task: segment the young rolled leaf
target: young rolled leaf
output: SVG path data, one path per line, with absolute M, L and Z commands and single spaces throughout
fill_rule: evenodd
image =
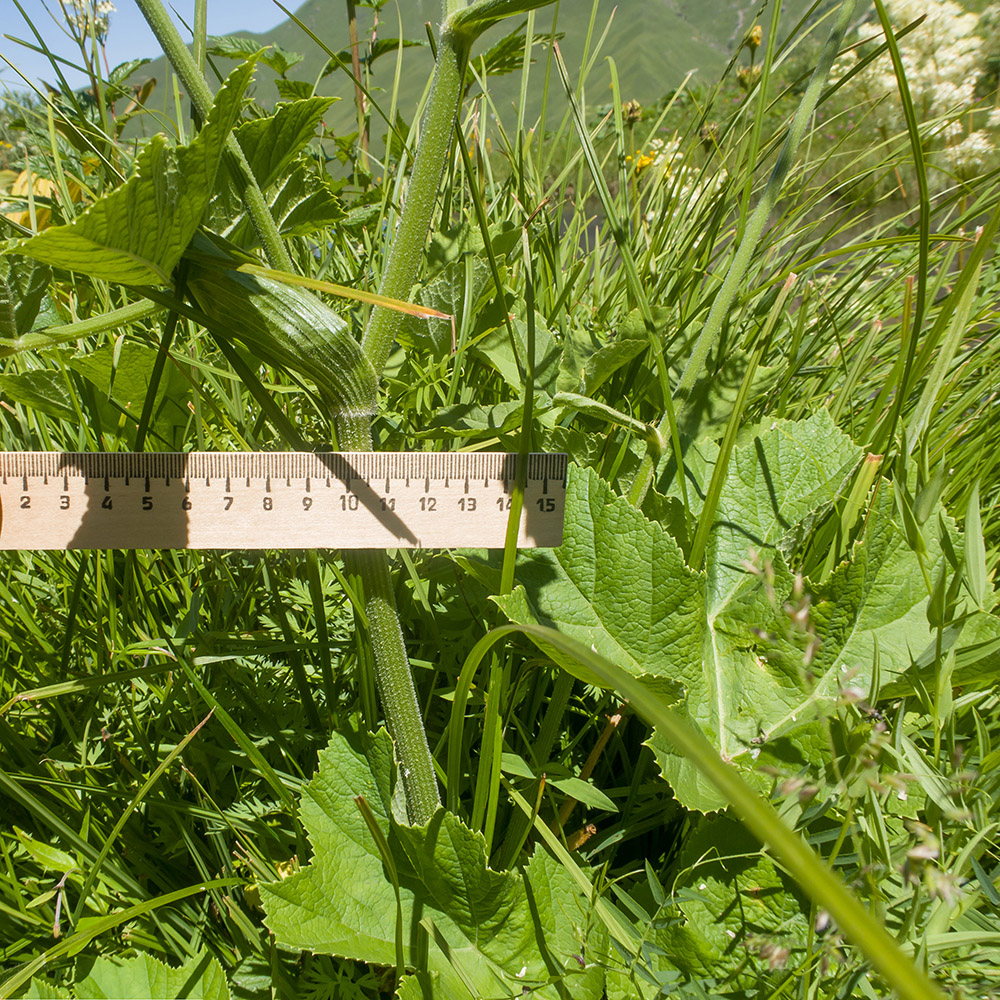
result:
M 17 246 L 17 252 L 56 267 L 127 285 L 169 285 L 171 274 L 201 222 L 215 186 L 215 180 L 228 136 L 240 114 L 242 97 L 255 69 L 251 60 L 235 68 L 219 91 L 205 126 L 187 146 L 171 147 L 164 136 L 154 136 L 138 154 L 135 174 L 68 225 L 49 228 Z
M 186 282 L 189 293 L 212 323 L 212 334 L 240 342 L 258 359 L 304 376 L 316 384 L 331 415 L 371 415 L 376 411 L 377 380 L 375 371 L 341 317 L 309 290 L 272 279 L 235 270 L 232 263 L 203 238 L 198 240 L 199 249 L 210 249 L 190 259 Z M 210 262 L 212 253 L 220 263 Z

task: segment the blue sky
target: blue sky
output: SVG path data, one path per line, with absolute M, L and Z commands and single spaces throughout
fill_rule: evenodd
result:
M 117 10 L 112 14 L 107 45 L 107 58 L 112 67 L 133 58 L 154 57 L 159 54 L 159 48 L 133 0 L 116 0 Z M 283 12 L 270 0 L 208 0 L 208 29 L 210 34 L 221 34 L 238 29 L 262 32 L 286 20 Z M 58 55 L 79 61 L 79 52 L 63 32 L 59 0 L 17 0 L 51 49 Z M 36 85 L 39 77 L 55 82 L 47 58 L 4 37 L 0 37 L 0 54 L 12 62 Z M 0 0 L 0 34 L 34 42 L 34 38 L 14 0 Z M 182 22 L 193 23 L 194 0 L 166 0 L 166 5 L 179 27 Z M 6 63 L 0 60 L 0 93 L 6 88 L 24 89 L 25 83 Z M 71 86 L 82 86 L 86 78 L 64 66 L 63 70 Z M 294 0 L 282 0 L 290 10 L 300 5 Z

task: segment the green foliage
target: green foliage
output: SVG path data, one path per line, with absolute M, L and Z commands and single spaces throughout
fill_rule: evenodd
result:
M 81 1000 L 175 1000 L 185 997 L 195 996 L 208 1000 L 230 1000 L 231 994 L 222 968 L 217 961 L 208 954 L 196 955 L 179 967 L 172 967 L 147 954 L 140 954 L 134 958 L 118 961 L 100 958 L 94 963 L 86 977 L 78 980 L 70 991 L 55 988 L 36 979 L 24 996 L 28 1000 L 48 1000 L 58 998 Z
M 279 106 L 272 115 L 242 124 L 233 131 L 261 188 L 266 190 L 281 178 L 291 163 L 311 141 L 324 114 L 333 103 L 331 98 L 310 97 Z
M 514 995 L 526 987 L 541 996 L 601 997 L 606 942 L 589 914 L 589 905 L 562 867 L 542 851 L 537 851 L 522 874 L 489 870 L 483 840 L 449 812 L 440 809 L 425 827 L 413 827 L 399 821 L 399 803 L 393 804 L 392 744 L 384 730 L 371 739 L 367 755 L 358 754 L 339 736 L 321 753 L 319 771 L 302 792 L 301 815 L 314 851 L 313 864 L 282 881 L 260 886 L 268 925 L 279 944 L 389 966 L 396 961 L 397 933 L 401 933 L 405 964 L 420 964 L 419 949 L 429 948 L 424 996 L 447 997 Z M 355 801 L 363 798 L 377 822 L 392 859 L 392 880 L 386 877 L 381 845 L 375 841 Z M 585 968 L 572 956 L 586 954 Z M 402 919 L 397 931 L 397 905 Z
M 859 453 L 822 412 L 796 424 L 780 422 L 737 449 L 723 487 L 703 574 L 690 571 L 676 542 L 665 529 L 649 521 L 590 472 L 570 475 L 564 544 L 558 549 L 526 553 L 515 593 L 495 599 L 512 621 L 554 626 L 640 678 L 678 686 L 677 702 L 723 757 L 755 779 L 758 760 L 820 767 L 826 749 L 794 736 L 828 714 L 848 687 L 870 697 L 873 671 L 880 670 L 883 683 L 898 682 L 922 650 L 934 648 L 925 581 L 948 569 L 934 521 L 925 531 L 921 554 L 914 553 L 893 518 L 892 488 L 887 485 L 873 503 L 864 532 L 831 576 L 815 583 L 795 575 L 796 555 L 803 541 L 842 494 Z M 656 733 L 651 743 L 663 774 L 684 806 L 701 811 L 723 809 L 728 801 Z M 596 680 L 556 651 L 545 649 L 554 660 L 592 684 Z M 693 480 L 697 495 L 703 495 L 713 467 L 710 460 Z
M 51 280 L 51 270 L 30 260 L 24 260 L 14 256 L 0 257 L 0 337 L 12 339 L 30 330 L 39 312 Z
M 49 106 L 22 99 L 1 114 L 3 218 L 38 231 L 0 256 L 0 446 L 8 450 L 289 449 L 347 441 L 393 450 L 564 449 L 572 465 L 563 547 L 519 553 L 508 593 L 497 555 L 423 551 L 391 554 L 384 574 L 334 553 L 6 553 L 0 567 L 0 961 L 6 982 L 39 996 L 185 995 L 305 997 L 550 996 L 930 996 L 926 975 L 954 994 L 987 995 L 994 987 L 1000 857 L 998 505 L 995 175 L 942 168 L 939 108 L 910 132 L 887 118 L 898 76 L 876 41 L 840 58 L 812 116 L 802 96 L 826 21 L 791 28 L 800 8 L 777 10 L 759 48 L 741 43 L 750 25 L 730 7 L 625 3 L 609 25 L 604 0 L 574 17 L 534 10 L 514 32 L 502 25 L 469 52 L 487 95 L 451 66 L 465 150 L 450 150 L 455 107 L 419 117 L 430 47 L 411 43 L 438 6 L 419 0 L 401 9 L 403 44 L 378 32 L 359 4 L 363 102 L 346 74 L 348 32 L 322 4 L 305 4 L 273 39 L 216 39 L 216 53 L 241 61 L 197 132 L 178 120 L 176 138 L 146 135 L 181 116 L 172 86 L 129 85 L 136 63 L 104 73 L 96 53 L 85 54 L 94 94 L 63 93 Z M 413 824 L 380 669 L 389 623 L 413 669 L 413 702 L 450 805 Z M 390 272 L 404 297 L 454 318 L 404 317 L 373 363 L 369 306 L 328 298 L 326 281 L 370 291 Z M 717 65 L 737 53 L 719 88 L 670 76 L 677 67 Z M 565 32 L 566 88 L 584 108 L 575 125 L 546 39 Z M 878 106 L 855 103 L 868 58 L 882 80 Z M 431 174 L 414 171 L 414 140 L 436 133 Z M 410 274 L 391 262 L 404 220 L 411 229 Z M 477 21 L 533 4 L 485 2 L 463 15 Z M 774 168 L 796 112 L 805 136 Z M 912 188 L 919 149 L 928 151 L 921 205 Z M 701 330 L 710 346 L 678 393 Z M 747 220 L 766 201 L 770 221 L 746 240 Z M 982 131 L 983 109 L 959 110 L 963 130 Z M 902 59 L 918 39 L 897 26 Z M 268 111 L 274 77 L 286 103 Z M 415 191 L 425 220 L 407 221 Z M 396 123 L 383 146 L 378 121 Z
M 263 49 L 252 40 L 243 36 L 212 36 L 207 52 L 210 55 L 241 60 L 256 58 L 282 76 L 293 67 L 302 61 L 304 57 L 297 53 L 287 51 L 279 45 L 272 45 Z
M 187 147 L 171 147 L 162 136 L 156 136 L 138 153 L 135 175 L 67 226 L 48 229 L 18 246 L 18 252 L 50 265 L 125 284 L 165 284 L 198 227 L 210 199 L 227 137 L 238 119 L 243 94 L 250 81 L 254 64 L 248 61 L 233 71 L 218 95 L 212 114 L 199 134 Z

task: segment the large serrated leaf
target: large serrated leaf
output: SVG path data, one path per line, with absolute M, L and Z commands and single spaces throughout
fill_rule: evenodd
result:
M 395 964 L 395 898 L 392 886 L 385 876 L 380 854 L 352 797 L 364 796 L 382 828 L 388 830 L 388 814 L 369 762 L 336 734 L 320 756 L 318 772 L 303 790 L 299 812 L 313 848 L 314 861 L 302 871 L 282 881 L 260 887 L 268 925 L 280 946 L 353 958 L 382 965 Z M 388 735 L 380 732 L 374 742 L 389 745 Z
M 262 189 L 267 189 L 280 177 L 285 169 L 311 141 L 325 112 L 334 102 L 335 98 L 312 97 L 280 105 L 271 116 L 241 124 L 233 133 L 246 156 L 252 171 Z
M 190 959 L 179 967 L 172 967 L 147 954 L 141 954 L 135 958 L 118 961 L 110 959 L 98 959 L 87 977 L 75 985 L 77 1000 L 101 1000 L 150 998 L 150 1000 L 178 1000 L 183 997 L 197 996 L 203 1000 L 229 1000 L 230 993 L 224 972 L 218 961 L 206 952 Z
M 72 993 L 56 989 L 42 980 L 33 980 L 26 998 L 74 997 L 78 1000 L 179 1000 L 196 996 L 200 1000 L 230 1000 L 230 992 L 223 969 L 216 959 L 205 952 L 191 958 L 179 967 L 172 967 L 146 953 L 125 959 L 97 958 L 87 976 L 74 984 Z
M 789 620 L 783 606 L 796 584 L 782 552 L 812 516 L 835 500 L 860 453 L 823 412 L 801 423 L 778 422 L 734 451 L 708 546 L 704 573 L 692 573 L 670 535 L 619 497 L 591 471 L 571 470 L 563 547 L 525 553 L 517 571 L 521 587 L 497 601 L 513 622 L 552 625 L 639 677 L 681 685 L 683 711 L 724 756 L 751 775 L 760 745 L 816 718 L 828 706 L 851 671 L 862 679 L 870 673 L 876 638 L 887 675 L 903 673 L 928 641 L 923 580 L 888 512 L 874 519 L 865 541 L 817 593 L 812 620 L 821 642 L 815 662 L 806 670 L 802 644 L 789 635 Z M 654 734 L 652 744 L 662 771 L 683 805 L 705 811 L 723 808 L 726 803 L 689 762 Z M 774 598 L 749 566 L 769 564 Z M 581 676 L 580 669 L 548 650 L 563 666 Z M 710 478 L 711 460 L 702 471 Z
M 384 731 L 373 738 L 367 759 L 336 734 L 321 755 L 319 771 L 303 790 L 301 816 L 315 852 L 312 864 L 286 880 L 261 887 L 266 923 L 282 947 L 338 955 L 385 966 L 395 965 L 396 898 L 378 848 L 352 798 L 364 796 L 392 851 L 399 879 L 404 931 L 404 954 L 408 962 L 420 960 L 411 949 L 420 922 L 431 931 L 427 984 L 431 996 L 449 999 L 469 996 L 519 996 L 525 987 L 540 997 L 571 996 L 596 1000 L 603 994 L 603 970 L 598 962 L 583 969 L 575 955 L 603 956 L 606 949 L 603 934 L 588 918 L 589 903 L 560 864 L 538 851 L 524 875 L 487 868 L 484 840 L 442 809 L 423 827 L 402 826 L 391 817 L 387 797 L 392 745 Z M 567 981 L 558 988 L 548 983 Z
M 114 282 L 134 285 L 169 284 L 171 273 L 200 224 L 212 193 L 225 143 L 239 115 L 242 97 L 253 73 L 253 62 L 247 62 L 233 71 L 219 91 L 206 124 L 188 146 L 172 147 L 162 135 L 154 136 L 140 151 L 134 176 L 102 198 L 69 225 L 50 228 L 19 245 L 16 252 L 58 267 Z
M 883 482 L 868 512 L 865 534 L 854 546 L 849 559 L 836 568 L 825 582 L 808 585 L 811 595 L 810 620 L 822 640 L 810 665 L 814 698 L 832 698 L 846 683 L 867 690 L 873 661 L 878 654 L 882 683 L 889 685 L 899 681 L 932 640 L 926 614 L 928 595 L 920 560 L 910 548 L 894 519 L 893 485 Z M 794 670 L 800 650 L 784 636 L 777 635 L 761 650 L 773 670 Z M 942 560 L 938 519 L 931 519 L 924 528 L 925 553 L 922 561 L 933 579 Z M 795 719 L 790 715 L 772 720 L 771 727 L 764 735 L 769 738 L 790 728 Z
M 701 576 L 688 569 L 676 543 L 661 527 L 646 520 L 640 512 L 616 495 L 593 471 L 573 467 L 569 477 L 563 545 L 556 550 L 541 549 L 523 553 L 516 575 L 520 585 L 510 596 L 494 598 L 512 621 L 553 625 L 635 675 L 670 677 L 677 661 L 695 661 L 699 658 L 704 585 Z M 579 666 L 565 662 L 566 669 L 579 670 Z
M 669 954 L 671 961 L 689 977 L 712 977 L 719 980 L 745 969 L 749 980 L 755 978 L 747 967 L 749 954 L 752 970 L 754 953 L 765 944 L 794 949 L 806 944 L 807 913 L 791 882 L 780 874 L 771 860 L 761 852 L 758 841 L 742 824 L 722 816 L 703 820 L 687 840 L 675 866 L 671 881 L 684 921 L 669 921 L 656 933 L 655 942 Z

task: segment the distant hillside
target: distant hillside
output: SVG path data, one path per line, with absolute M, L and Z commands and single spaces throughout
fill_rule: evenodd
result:
M 695 79 L 706 84 L 714 82 L 753 21 L 756 5 L 736 0 L 599 0 L 592 33 L 591 51 L 607 28 L 607 35 L 587 82 L 586 99 L 591 106 L 610 101 L 610 77 L 605 58 L 614 57 L 624 100 L 634 98 L 643 103 L 653 102 L 680 84 L 690 70 L 696 71 Z M 239 33 L 263 45 L 275 44 L 306 57 L 287 73 L 289 79 L 315 82 L 328 56 L 290 19 L 266 34 Z M 441 0 L 404 0 L 386 5 L 380 15 L 378 37 L 426 40 L 425 22 L 437 22 Z M 592 6 L 588 0 L 562 0 L 556 31 L 565 35 L 560 47 L 574 81 L 579 75 L 589 29 Z M 324 0 L 306 0 L 295 15 L 335 52 L 347 48 L 348 33 L 344 6 Z M 399 107 L 405 118 L 411 114 L 433 67 L 429 47 L 405 49 L 402 58 Z M 339 71 L 321 80 L 316 92 L 343 98 L 326 117 L 326 124 L 339 132 L 352 132 L 355 119 L 351 81 Z M 395 72 L 395 54 L 387 54 L 374 63 L 373 91 L 387 111 Z M 490 92 L 502 117 L 518 98 L 521 77 L 516 74 L 491 81 Z M 161 58 L 140 72 L 158 79 L 159 107 L 173 109 L 172 90 L 165 61 Z M 258 70 L 256 98 L 268 107 L 278 99 L 272 71 L 263 66 Z M 536 115 L 541 105 L 545 50 L 538 48 L 528 115 Z M 474 53 L 482 51 L 524 21 L 513 18 L 481 40 Z M 790 30 L 807 5 L 806 0 L 785 0 L 785 27 Z M 371 32 L 373 11 L 358 8 L 362 52 Z M 548 7 L 536 13 L 536 33 L 551 31 L 554 10 Z M 553 112 L 559 115 L 565 108 L 557 78 L 553 80 L 550 102 Z M 216 64 L 223 74 L 235 64 L 229 59 L 217 59 Z

